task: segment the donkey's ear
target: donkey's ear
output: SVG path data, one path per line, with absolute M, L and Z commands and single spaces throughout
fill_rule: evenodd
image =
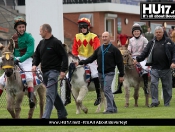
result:
M 131 53 L 128 49 L 127 52 L 130 56 L 131 54 Z
M 0 43 L 0 50 L 3 50 L 4 46 L 4 45 Z
M 11 39 L 9 40 L 8 49 L 13 52 L 14 48 L 14 43 L 13 39 Z
M 67 44 L 63 43 L 63 46 L 66 52 L 68 53 L 70 49 L 69 48 Z

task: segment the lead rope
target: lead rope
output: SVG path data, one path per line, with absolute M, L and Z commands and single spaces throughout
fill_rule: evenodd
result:
M 110 47 L 111 46 L 111 42 L 105 50 L 103 50 L 103 47 L 104 43 L 101 47 L 102 55 L 102 75 L 104 81 L 105 79 L 104 66 L 104 60 L 105 62 L 104 56 Z M 105 85 L 105 80 L 104 83 Z

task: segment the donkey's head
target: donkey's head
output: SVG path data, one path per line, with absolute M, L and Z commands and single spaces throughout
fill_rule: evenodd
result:
M 130 51 L 128 50 L 120 50 L 123 58 L 123 62 L 125 66 L 129 66 L 133 65 L 133 62 Z
M 10 39 L 8 44 L 7 46 L 3 46 L 1 43 L 0 48 L 0 49 L 2 53 L 2 68 L 4 71 L 7 77 L 10 77 L 12 75 L 14 67 L 14 57 L 13 53 L 14 49 L 14 41 L 11 39 Z
M 68 55 L 69 64 L 73 62 L 78 62 L 79 60 L 79 58 L 78 57 L 73 55 L 70 49 L 67 44 L 63 44 L 63 46 L 66 51 Z

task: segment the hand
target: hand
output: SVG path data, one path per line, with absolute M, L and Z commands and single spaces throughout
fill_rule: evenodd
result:
M 61 80 L 64 79 L 65 75 L 66 76 L 65 72 L 60 72 L 60 78 Z
M 32 67 L 31 71 L 34 72 L 36 72 L 36 66 L 32 66 Z
M 80 64 L 78 62 L 74 62 L 74 63 L 76 67 Z
M 170 68 L 175 69 L 175 63 L 172 63 L 170 67 Z
M 19 61 L 20 62 L 17 58 L 14 62 L 15 65 L 19 65 Z
M 119 82 L 123 82 L 124 81 L 124 77 L 119 77 Z
M 133 64 L 136 65 L 138 63 L 136 59 L 133 59 Z

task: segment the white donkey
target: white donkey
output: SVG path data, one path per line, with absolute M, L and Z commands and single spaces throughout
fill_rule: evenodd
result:
M 89 86 L 87 82 L 86 83 L 85 70 L 84 66 L 77 66 L 73 72 L 72 71 L 71 80 L 71 87 L 72 95 L 74 98 L 76 105 L 76 114 L 80 114 L 81 109 L 84 113 L 88 113 L 88 108 L 86 108 L 83 104 L 83 100 L 87 94 L 89 90 L 90 91 L 95 91 L 95 87 L 93 83 L 91 82 Z M 106 111 L 106 105 L 107 107 L 106 100 L 106 99 L 102 90 L 101 91 L 101 102 L 97 107 L 96 111 L 97 113 L 101 111 L 102 104 L 104 104 L 104 111 Z M 67 45 L 64 45 L 66 50 L 68 51 L 69 64 L 69 66 L 71 62 L 78 62 L 79 60 L 79 58 L 75 56 L 70 52 L 69 52 Z M 70 69 L 69 70 L 70 72 Z

